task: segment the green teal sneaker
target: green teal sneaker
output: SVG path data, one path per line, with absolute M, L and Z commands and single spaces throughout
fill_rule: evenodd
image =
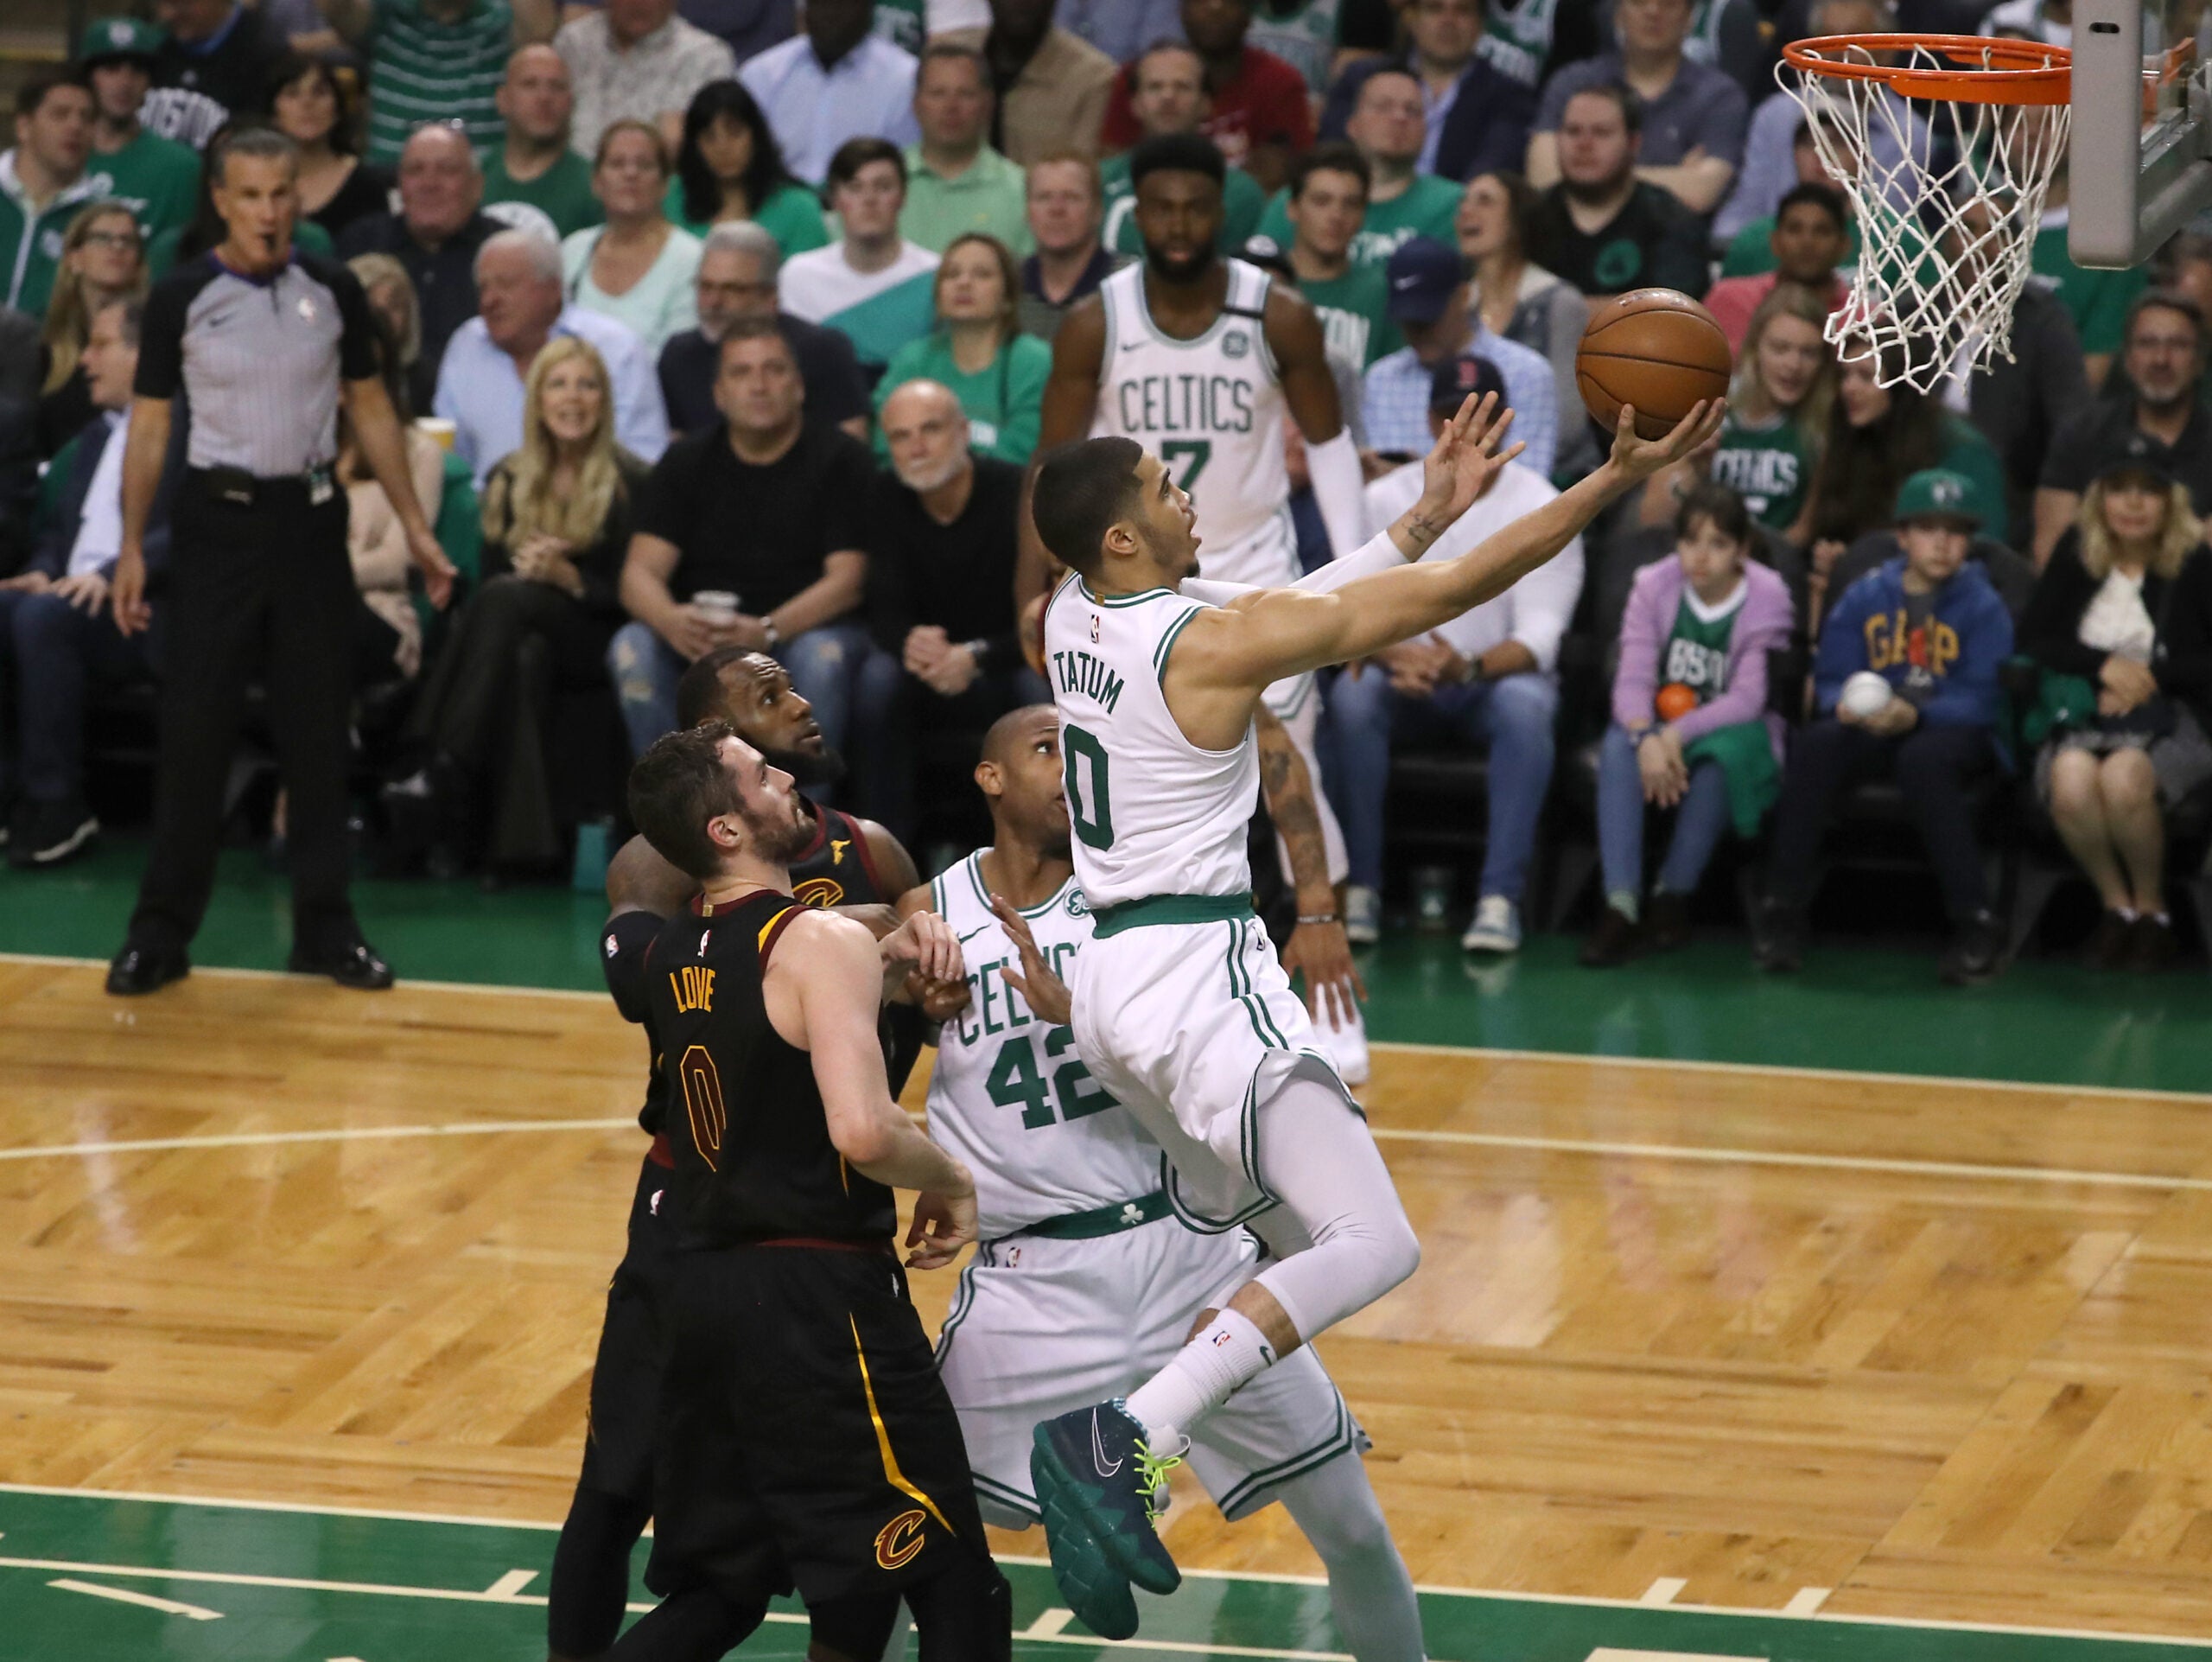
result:
M 1112 1565 L 1138 1588 L 1157 1595 L 1171 1594 L 1179 1586 L 1179 1572 L 1157 1536 L 1154 1520 L 1166 1509 L 1168 1473 L 1181 1462 L 1180 1453 L 1158 1457 L 1147 1446 L 1141 1429 L 1117 1399 L 1041 1423 L 1035 1430 L 1031 1461 L 1032 1478 L 1051 1531 L 1050 1503 L 1056 1501 L 1079 1517 Z M 1087 1556 L 1079 1545 L 1070 1550 L 1072 1563 Z
M 1065 1500 L 1063 1490 L 1040 1487 L 1039 1500 L 1055 1582 L 1070 1608 L 1084 1626 L 1103 1639 L 1119 1640 L 1135 1637 L 1140 1619 L 1128 1579 L 1076 1509 Z

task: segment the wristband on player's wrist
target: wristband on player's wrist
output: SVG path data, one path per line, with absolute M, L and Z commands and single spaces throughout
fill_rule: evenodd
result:
M 1324 913 L 1299 914 L 1296 920 L 1299 927 L 1334 925 L 1339 921 L 1339 915 L 1335 910 Z

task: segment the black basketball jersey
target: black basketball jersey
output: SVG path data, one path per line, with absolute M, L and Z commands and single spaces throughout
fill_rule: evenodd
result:
M 809 801 L 817 825 L 813 842 L 788 868 L 794 897 L 804 904 L 825 908 L 839 906 L 896 902 L 898 896 L 885 890 L 861 827 L 853 817 Z M 665 1129 L 667 1100 L 661 1050 L 649 1016 L 644 1018 L 652 1059 L 647 1088 L 639 1117 L 641 1129 L 656 1137 Z M 921 1033 L 907 1033 L 912 1023 L 887 1014 L 886 1049 L 893 1095 L 899 1095 L 921 1048 Z M 616 984 L 622 972 L 620 942 L 612 933 L 606 942 L 609 983 L 620 1006 L 624 993 Z M 625 1006 L 626 1017 L 636 1018 Z
M 779 941 L 801 907 L 792 897 L 770 890 L 717 908 L 697 900 L 661 929 L 644 957 L 652 1031 L 658 1036 L 677 1219 L 691 1239 L 709 1246 L 797 1238 L 887 1245 L 896 1219 L 891 1190 L 851 1169 L 832 1144 L 810 1056 L 777 1035 L 764 1006 L 764 974 Z

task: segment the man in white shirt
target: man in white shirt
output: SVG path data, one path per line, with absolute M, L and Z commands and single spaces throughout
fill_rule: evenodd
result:
M 804 32 L 747 60 L 737 77 L 760 105 L 793 175 L 812 184 L 825 181 L 834 156 L 849 140 L 863 136 L 884 139 L 902 149 L 921 137 L 912 108 L 918 64 L 912 54 L 871 32 L 875 10 L 874 0 L 810 0 L 804 9 Z
M 801 320 L 838 330 L 851 340 L 866 382 L 872 389 L 895 352 L 934 328 L 934 280 L 939 256 L 901 237 L 899 223 L 906 193 L 906 168 L 902 152 L 887 139 L 863 137 L 847 140 L 830 162 L 826 182 L 830 207 L 842 228 L 840 241 L 793 256 L 782 266 L 778 277 L 779 309 Z
M 10 828 L 9 862 L 21 869 L 57 865 L 83 850 L 99 829 L 83 793 L 83 742 L 86 693 L 94 682 L 111 686 L 150 676 L 147 634 L 121 634 L 111 614 L 109 579 L 121 547 L 123 461 L 142 315 L 141 302 L 123 299 L 106 305 L 94 317 L 81 359 L 99 415 L 76 442 L 54 518 L 28 570 L 0 582 L 0 679 L 13 681 L 18 744 L 16 755 L 0 752 L 0 796 L 12 780 L 19 799 Z M 146 539 L 149 564 L 161 564 L 168 543 L 165 502 L 157 500 Z
M 1519 900 L 1553 767 L 1558 649 L 1580 595 L 1584 562 L 1579 537 L 1550 563 L 1432 634 L 1344 669 L 1330 693 L 1326 714 L 1340 766 L 1331 794 L 1344 831 L 1350 863 L 1345 920 L 1349 938 L 1363 943 L 1378 938 L 1385 795 L 1392 738 L 1454 740 L 1487 751 L 1487 837 L 1477 913 L 1460 945 L 1468 952 L 1511 952 L 1520 943 Z M 1508 467 L 1423 558 L 1454 558 L 1558 494 L 1541 474 L 1516 462 Z M 1462 355 L 1440 365 L 1433 379 L 1430 422 L 1438 432 L 1469 394 L 1505 396 L 1504 379 L 1489 359 Z M 1370 523 L 1387 525 L 1421 494 L 1421 463 L 1417 460 L 1374 481 L 1366 490 Z
M 606 364 L 614 404 L 616 442 L 646 462 L 657 460 L 670 443 L 667 421 L 652 359 L 638 336 L 618 321 L 564 302 L 559 246 L 533 232 L 510 229 L 487 239 L 475 260 L 480 314 L 455 332 L 442 360 L 433 407 L 437 415 L 455 423 L 454 449 L 470 465 L 480 489 L 494 465 L 522 444 L 525 377 L 538 352 L 556 335 L 575 335 L 592 344 Z
M 593 158 L 605 128 L 617 119 L 642 119 L 658 125 L 672 156 L 680 143 L 683 111 L 700 88 L 713 81 L 731 79 L 737 71 L 729 45 L 676 15 L 676 0 L 607 0 L 603 8 L 585 14 L 562 27 L 552 42 L 571 73 L 575 101 L 570 143 L 579 156 Z

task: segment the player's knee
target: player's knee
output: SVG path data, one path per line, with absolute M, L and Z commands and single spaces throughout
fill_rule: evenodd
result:
M 1419 1267 L 1422 1253 L 1419 1239 L 1402 1210 L 1395 1210 L 1388 1216 L 1376 1219 L 1370 1232 L 1379 1296 L 1408 1279 Z

